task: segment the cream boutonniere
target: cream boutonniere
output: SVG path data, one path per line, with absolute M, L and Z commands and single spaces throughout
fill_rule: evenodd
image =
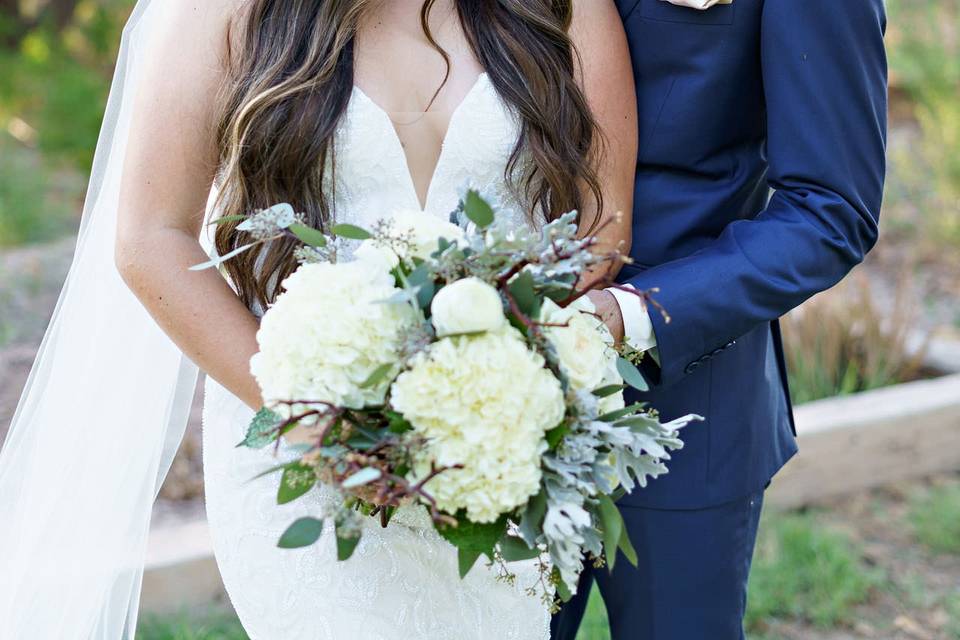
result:
M 700 10 L 705 10 L 716 5 L 724 5 L 733 4 L 733 0 L 662 0 L 675 5 L 688 7 Z

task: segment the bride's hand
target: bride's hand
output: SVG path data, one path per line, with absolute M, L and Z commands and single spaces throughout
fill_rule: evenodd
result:
M 624 326 L 623 319 L 620 308 L 613 294 L 605 290 L 591 290 L 587 295 L 596 308 L 598 314 L 602 320 L 608 327 L 616 343 L 618 344 L 624 339 Z

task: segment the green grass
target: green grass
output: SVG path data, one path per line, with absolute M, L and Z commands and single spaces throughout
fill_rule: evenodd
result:
M 960 640 L 960 593 L 959 593 L 949 601 L 945 606 L 949 616 L 949 620 L 945 630 L 948 638 L 952 640 Z
M 746 622 L 748 629 L 762 632 L 765 621 L 774 618 L 804 620 L 822 629 L 850 622 L 854 606 L 866 601 L 872 589 L 882 582 L 880 575 L 866 567 L 858 550 L 849 537 L 822 527 L 813 515 L 773 514 L 764 519 L 764 528 L 755 553 L 749 592 L 749 604 Z
M 960 554 L 960 482 L 919 492 L 912 500 L 910 521 L 916 538 L 923 544 L 935 552 L 950 554 Z
M 49 194 L 50 186 L 45 169 L 34 155 L 18 148 L 15 143 L 5 141 L 0 133 L 0 247 L 47 241 L 62 235 L 69 230 L 68 220 L 63 211 L 51 206 Z
M 223 611 L 215 611 L 202 616 L 192 615 L 186 613 L 171 617 L 150 616 L 141 621 L 136 636 L 138 640 L 250 640 L 234 614 Z

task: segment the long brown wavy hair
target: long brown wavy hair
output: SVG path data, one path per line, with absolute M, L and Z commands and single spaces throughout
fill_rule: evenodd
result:
M 354 80 L 354 46 L 358 25 L 373 0 L 250 0 L 234 24 L 239 43 L 228 42 L 228 75 L 218 126 L 221 172 L 218 211 L 225 216 L 248 214 L 280 202 L 289 202 L 315 228 L 327 229 L 334 214 L 322 176 L 329 160 L 335 174 L 333 135 L 350 99 Z M 577 80 L 578 58 L 568 33 L 572 17 L 572 0 L 454 0 L 462 28 L 474 53 L 503 100 L 517 113 L 522 130 L 504 177 L 530 207 L 529 216 L 540 210 L 549 220 L 571 210 L 583 211 L 588 198 L 597 215 L 580 226 L 593 227 L 604 203 L 596 169 L 601 137 Z M 249 306 L 268 304 L 277 295 L 280 282 L 297 267 L 293 241 L 280 240 L 256 247 L 225 265 L 243 301 Z M 218 225 L 214 243 L 221 256 L 251 239 L 231 222 Z M 429 15 L 436 0 L 425 0 L 420 15 L 426 37 L 450 67 L 448 58 L 429 31 Z

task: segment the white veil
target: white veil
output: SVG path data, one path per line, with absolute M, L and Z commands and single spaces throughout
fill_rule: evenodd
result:
M 145 38 L 164 3 L 139 0 L 127 24 L 96 155 L 72 267 L 15 414 L 5 446 L 0 453 L 0 640 L 79 640 L 132 638 L 135 630 L 143 564 L 152 505 L 182 436 L 196 380 L 196 368 L 158 327 L 121 280 L 113 261 L 120 186 L 135 93 Z

